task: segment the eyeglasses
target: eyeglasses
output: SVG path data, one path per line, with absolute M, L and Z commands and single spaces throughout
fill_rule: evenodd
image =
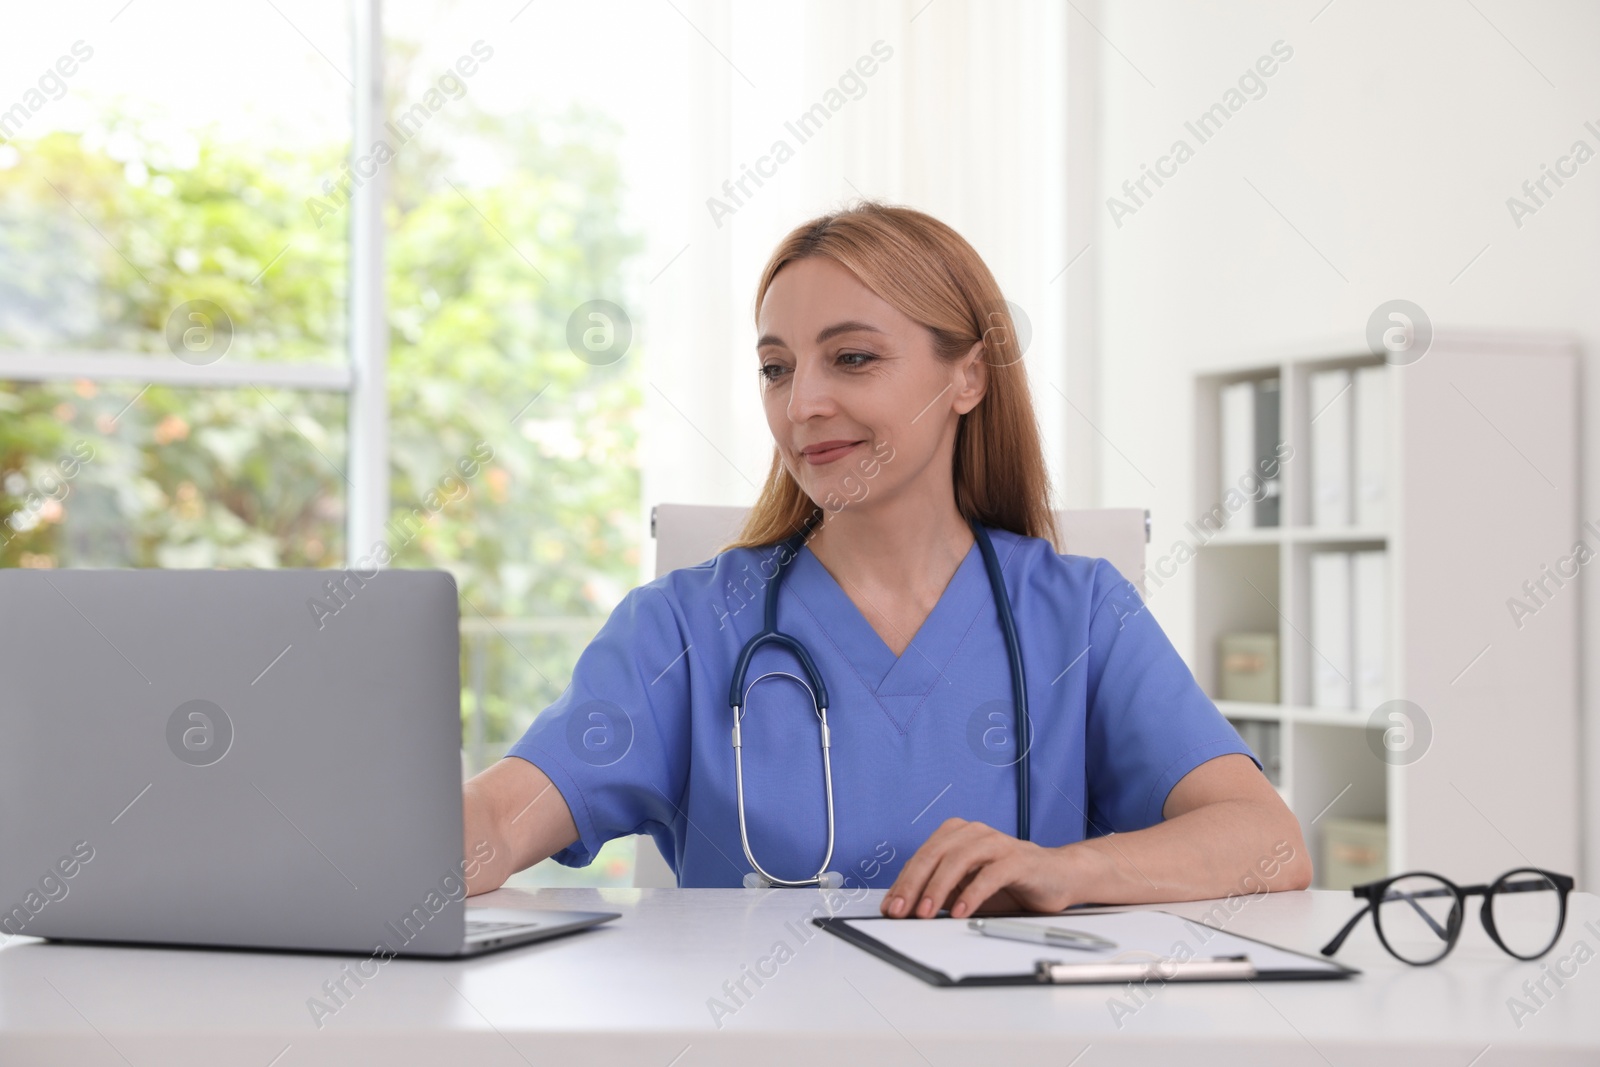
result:
M 1531 960 L 1544 955 L 1554 946 L 1564 926 L 1568 895 L 1575 887 L 1573 877 L 1530 867 L 1508 871 L 1489 885 L 1460 886 L 1429 872 L 1411 872 L 1352 888 L 1353 895 L 1368 902 L 1320 952 L 1332 957 L 1365 914 L 1372 913 L 1380 941 L 1392 955 L 1411 965 L 1436 963 L 1451 951 L 1458 939 L 1468 896 L 1484 896 L 1479 916 L 1490 937 L 1500 948 L 1518 959 Z

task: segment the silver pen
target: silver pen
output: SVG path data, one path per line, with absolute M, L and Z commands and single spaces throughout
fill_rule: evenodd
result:
M 983 935 L 1051 946 L 1073 947 L 1093 950 L 1118 948 L 1116 943 L 1089 933 L 1070 929 L 1015 920 L 974 918 L 969 920 L 968 928 Z
M 1041 982 L 1068 983 L 1115 982 L 1154 979 L 1162 980 L 1250 979 L 1259 973 L 1245 954 L 1231 956 L 1190 958 L 1182 961 L 1170 958 L 1139 962 L 1106 962 L 1066 963 L 1058 960 L 1040 959 L 1035 962 L 1035 979 Z

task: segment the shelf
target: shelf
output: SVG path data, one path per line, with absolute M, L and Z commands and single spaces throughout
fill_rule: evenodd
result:
M 1387 530 L 1355 527 L 1334 528 L 1298 527 L 1247 527 L 1238 529 L 1227 528 L 1201 543 L 1200 547 L 1216 546 L 1220 547 L 1289 544 L 1368 544 L 1385 545 L 1389 536 Z
M 1293 527 L 1287 529 L 1287 542 L 1298 544 L 1341 544 L 1364 543 L 1385 544 L 1388 539 L 1388 532 L 1382 529 L 1351 527 L 1336 528 L 1332 527 Z
M 1239 546 L 1270 545 L 1282 543 L 1284 536 L 1284 527 L 1242 527 L 1238 529 L 1227 527 L 1207 539 L 1199 542 L 1200 548 L 1218 546 L 1222 547 Z
M 1215 707 L 1227 718 L 1280 722 L 1289 721 L 1284 714 L 1285 706 L 1271 703 L 1214 700 Z
M 1276 704 L 1216 700 L 1215 705 L 1226 718 L 1248 719 L 1294 723 L 1309 723 L 1364 728 L 1368 726 L 1368 713 L 1357 709 L 1342 709 Z

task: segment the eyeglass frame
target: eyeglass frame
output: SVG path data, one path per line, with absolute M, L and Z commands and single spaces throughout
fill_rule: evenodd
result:
M 1564 930 L 1569 894 L 1575 889 L 1575 879 L 1571 876 L 1533 867 L 1520 867 L 1504 872 L 1491 883 L 1459 886 L 1440 875 L 1426 871 L 1410 871 L 1381 880 L 1352 887 L 1352 895 L 1367 902 L 1320 951 L 1323 956 L 1333 956 L 1361 920 L 1370 912 L 1380 941 L 1392 956 L 1412 966 L 1427 966 L 1444 959 L 1455 947 L 1462 929 L 1467 897 L 1480 895 L 1484 897 L 1479 913 L 1484 928 L 1496 945 L 1513 957 L 1523 961 L 1541 958 L 1554 948 Z M 1455 899 L 1451 914 L 1457 916 L 1449 931 L 1445 950 L 1432 959 L 1423 961 L 1407 959 L 1392 947 L 1384 934 L 1377 905 L 1385 902 L 1388 889 L 1395 882 L 1412 877 L 1429 877 L 1443 884 Z M 1500 886 L 1510 877 L 1522 873 L 1536 874 L 1546 879 L 1558 894 L 1559 908 L 1555 931 L 1548 945 L 1534 955 L 1522 955 L 1512 950 L 1501 938 L 1494 924 L 1491 905 L 1495 894 L 1545 890 L 1546 886 L 1531 884 L 1514 888 Z M 1416 905 L 1413 895 L 1434 896 L 1435 891 L 1423 894 L 1407 895 L 1406 898 L 1438 935 L 1443 937 L 1447 934 L 1428 913 Z

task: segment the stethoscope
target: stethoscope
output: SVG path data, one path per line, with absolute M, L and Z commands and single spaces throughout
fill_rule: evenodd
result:
M 820 510 L 808 520 L 802 530 L 783 544 L 787 554 L 780 553 L 777 570 L 768 587 L 765 600 L 763 629 L 745 644 L 736 663 L 730 689 L 730 705 L 733 712 L 732 743 L 735 757 L 736 791 L 740 836 L 745 856 L 754 870 L 744 877 L 745 888 L 839 887 L 843 877 L 827 869 L 834 850 L 835 828 L 826 691 L 812 658 L 799 640 L 778 631 L 776 619 L 778 595 L 788 562 L 792 562 L 821 515 Z M 741 722 L 749 691 L 759 680 L 776 675 L 791 678 L 809 691 L 818 718 L 823 765 L 827 831 L 827 851 L 817 874 L 804 880 L 783 880 L 767 872 L 754 857 L 748 834 L 743 783 Z M 998 559 L 987 531 L 976 520 L 968 520 L 984 561 L 1008 653 L 1015 712 L 1015 731 L 1020 754 L 1016 762 L 1018 840 L 1029 838 L 1029 772 L 1028 755 L 1030 744 L 1026 686 L 1016 628 Z M 744 685 L 748 666 L 755 652 L 767 643 L 786 648 L 800 661 L 805 679 L 783 671 L 771 671 Z

